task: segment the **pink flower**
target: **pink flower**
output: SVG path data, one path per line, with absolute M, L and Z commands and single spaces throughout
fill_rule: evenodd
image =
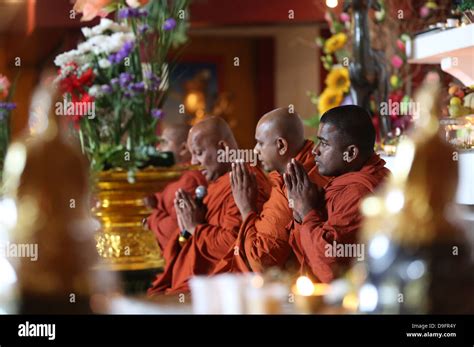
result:
M 10 85 L 10 83 L 7 77 L 3 75 L 0 74 L 0 98 L 5 98 L 8 96 Z
M 113 2 L 113 0 L 77 0 L 75 4 L 73 10 L 83 14 L 81 21 L 89 21 L 93 19 L 98 16 L 104 17 L 110 12 L 105 8 Z
M 394 68 L 399 69 L 403 64 L 403 60 L 400 56 L 396 55 L 394 55 L 391 60 L 391 63 Z
M 421 18 L 425 18 L 429 16 L 430 14 L 430 9 L 428 7 L 424 6 L 420 8 L 420 16 Z
M 405 52 L 405 44 L 401 39 L 397 39 L 396 43 L 398 48 L 403 52 Z
M 127 5 L 133 8 L 135 8 L 146 5 L 149 1 L 150 0 L 126 0 Z
M 340 15 L 340 20 L 343 22 L 349 22 L 350 20 L 351 19 L 349 14 L 345 12 L 342 12 Z

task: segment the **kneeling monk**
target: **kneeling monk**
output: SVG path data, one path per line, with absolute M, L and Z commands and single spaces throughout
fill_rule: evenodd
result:
M 288 164 L 284 178 L 288 191 L 288 199 L 293 202 L 293 209 L 296 220 L 295 227 L 290 237 L 290 243 L 300 262 L 302 274 L 312 277 L 314 281 L 329 282 L 341 275 L 355 256 L 347 254 L 340 257 L 336 250 L 338 245 L 356 245 L 362 218 L 359 208 L 362 199 L 373 192 L 387 177 L 390 173 L 384 162 L 374 151 L 375 131 L 369 115 L 363 108 L 353 105 L 347 105 L 334 108 L 326 112 L 321 119 L 317 138 L 319 142 L 313 150 L 316 164 L 321 174 L 334 177 L 321 191 L 310 180 L 303 166 L 295 160 Z M 359 258 L 364 255 L 354 255 Z
M 218 117 L 210 117 L 195 125 L 188 134 L 188 143 L 192 156 L 192 164 L 198 164 L 204 167 L 203 174 L 208 182 L 207 194 L 203 201 L 205 209 L 188 194 L 180 189 L 177 193 L 175 203 L 180 228 L 187 239 L 186 243 L 180 242 L 178 231 L 169 242 L 164 251 L 167 263 L 163 274 L 159 275 L 148 292 L 151 295 L 164 292 L 169 293 L 188 292 L 188 280 L 194 275 L 210 274 L 219 260 L 223 258 L 234 245 L 242 219 L 233 198 L 229 176 L 232 164 L 227 160 L 218 160 L 223 152 L 237 151 L 237 144 L 231 130 L 226 122 Z M 252 171 L 258 186 L 258 191 L 256 195 L 257 206 L 261 206 L 268 197 L 269 184 L 262 170 L 256 167 Z
M 152 213 L 145 221 L 148 228 L 153 231 L 162 250 L 165 248 L 169 240 L 177 230 L 178 224 L 174 204 L 175 194 L 179 188 L 189 193 L 193 193 L 196 187 L 200 185 L 207 186 L 206 180 L 199 170 L 186 170 L 177 181 L 169 183 L 161 192 L 158 192 L 147 198 L 146 204 L 154 209 Z M 187 142 L 187 136 L 191 126 L 184 124 L 170 124 L 165 126 L 161 136 L 162 138 L 158 150 L 170 152 L 173 154 L 175 165 L 179 165 L 186 166 L 190 165 L 191 155 L 188 149 Z

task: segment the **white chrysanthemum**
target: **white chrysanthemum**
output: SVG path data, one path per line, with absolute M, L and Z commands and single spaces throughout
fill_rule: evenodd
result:
M 82 29 L 81 27 L 82 34 L 83 32 L 84 37 L 88 38 L 92 36 L 92 32 L 91 28 L 87 27 L 83 27 Z
M 55 59 L 54 61 L 55 65 L 60 67 L 63 66 L 68 63 L 75 60 L 79 55 L 79 51 L 77 50 L 71 50 L 58 55 Z
M 135 42 L 135 37 L 133 33 L 117 33 L 111 34 L 111 36 L 103 35 L 98 35 L 90 38 L 85 42 L 80 44 L 78 48 L 82 53 L 91 52 L 96 55 L 113 53 L 118 51 L 122 48 L 125 43 L 130 41 Z
M 111 65 L 110 61 L 107 59 L 103 58 L 98 61 L 98 63 L 100 68 L 105 69 L 110 67 Z
M 110 37 L 108 41 L 108 53 L 114 53 L 120 50 L 126 42 L 133 42 L 135 41 L 135 37 L 133 33 L 115 33 L 110 36 Z
M 98 35 L 88 39 L 88 40 L 78 45 L 78 50 L 82 53 L 86 53 L 91 52 L 95 54 L 100 54 L 103 50 L 102 45 L 103 47 L 104 42 L 106 42 L 108 38 L 108 36 L 104 35 Z
M 80 50 L 72 50 L 61 54 L 56 57 L 54 62 L 56 66 L 63 68 L 66 64 L 71 63 L 75 63 L 80 66 L 83 66 L 92 62 L 92 57 L 88 54 L 83 54 L 85 53 L 78 51 Z
M 78 51 L 82 54 L 88 53 L 92 50 L 92 46 L 91 42 L 87 41 L 80 43 L 77 48 Z
M 141 6 L 141 4 L 139 0 L 126 0 L 127 5 L 133 8 L 137 8 Z
M 128 26 L 120 24 L 111 20 L 103 17 L 98 25 L 91 28 L 83 28 L 81 29 L 83 34 L 86 38 L 89 38 L 98 35 L 102 35 L 105 31 L 120 32 L 131 32 L 131 30 Z
M 88 94 L 94 97 L 97 97 L 101 95 L 101 86 L 99 85 L 94 85 L 90 87 L 88 91 Z

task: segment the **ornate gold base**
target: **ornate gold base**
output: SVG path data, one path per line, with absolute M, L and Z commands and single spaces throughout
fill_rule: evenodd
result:
M 102 261 L 98 267 L 110 270 L 139 270 L 164 267 L 164 262 L 158 244 L 152 231 L 145 230 L 142 225 L 142 220 L 150 214 L 150 210 L 144 206 L 143 198 L 155 192 L 162 190 L 168 182 L 178 179 L 185 168 L 181 167 L 174 167 L 170 168 L 151 168 L 136 172 L 134 184 L 127 181 L 127 172 L 122 170 L 108 170 L 100 173 L 95 188 L 96 206 L 92 208 L 92 213 L 101 224 L 101 231 L 96 235 L 97 249 Z

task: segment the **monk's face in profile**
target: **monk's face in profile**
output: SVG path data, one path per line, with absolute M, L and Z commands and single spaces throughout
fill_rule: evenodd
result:
M 280 171 L 281 162 L 282 160 L 278 153 L 278 143 L 272 127 L 270 123 L 266 122 L 262 122 L 257 125 L 255 137 L 256 143 L 254 150 L 258 157 L 261 162 L 263 169 L 268 172 L 275 170 Z
M 168 152 L 172 152 L 176 163 L 179 163 L 183 157 L 184 157 L 188 154 L 188 150 L 186 142 L 179 142 L 177 136 L 172 128 L 166 128 L 162 131 L 160 142 L 158 146 L 158 151 Z
M 199 165 L 203 167 L 201 172 L 208 182 L 214 181 L 215 180 L 228 171 L 225 163 L 221 163 L 217 161 L 218 153 L 218 149 L 223 149 L 226 147 L 221 143 L 215 143 L 215 142 L 212 136 L 206 136 L 198 131 L 191 131 L 188 137 L 188 147 L 192 155 L 191 164 L 194 165 Z
M 334 125 L 326 123 L 321 123 L 319 128 L 317 138 L 319 139 L 318 144 L 314 147 L 312 152 L 315 157 L 315 162 L 320 174 L 327 176 L 338 176 L 349 171 L 349 164 L 346 157 L 347 155 L 347 145 L 344 144 L 344 137 Z

